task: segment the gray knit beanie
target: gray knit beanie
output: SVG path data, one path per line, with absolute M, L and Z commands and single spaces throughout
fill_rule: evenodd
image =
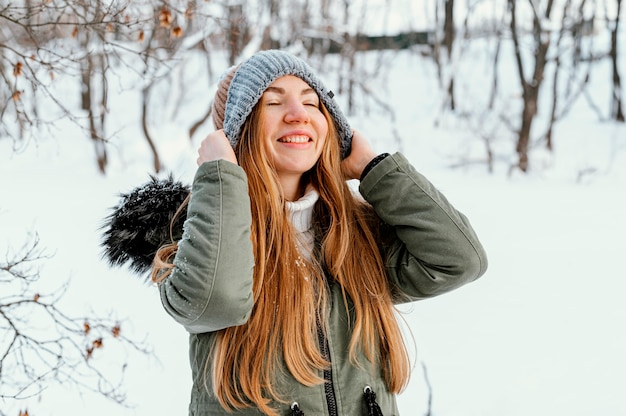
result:
M 240 137 L 242 126 L 267 87 L 277 79 L 286 75 L 293 75 L 299 77 L 314 89 L 332 117 L 339 137 L 342 159 L 350 154 L 352 135 L 352 129 L 333 97 L 332 91 L 328 90 L 305 61 L 289 53 L 278 50 L 267 50 L 256 53 L 238 66 L 230 68 L 222 77 L 218 85 L 213 104 L 213 119 L 216 129 L 223 129 L 232 146 L 235 146 Z

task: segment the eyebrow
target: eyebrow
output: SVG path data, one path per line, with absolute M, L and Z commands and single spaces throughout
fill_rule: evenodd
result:
M 285 95 L 285 89 L 283 88 L 273 86 L 269 86 L 265 91 L 266 92 L 272 92 Z M 313 93 L 317 95 L 317 94 L 313 88 L 306 88 L 301 91 L 301 96 Z

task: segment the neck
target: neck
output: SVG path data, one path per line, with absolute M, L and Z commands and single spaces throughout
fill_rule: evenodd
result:
M 296 201 L 304 195 L 304 191 L 305 187 L 302 180 L 302 173 L 297 175 L 283 175 L 279 177 L 279 179 L 285 199 L 288 201 Z

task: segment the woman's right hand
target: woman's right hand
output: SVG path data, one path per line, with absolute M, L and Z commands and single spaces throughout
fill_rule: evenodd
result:
M 211 133 L 202 141 L 198 150 L 198 155 L 197 164 L 200 165 L 205 162 L 222 159 L 233 163 L 238 164 L 234 151 L 223 130 L 220 129 Z

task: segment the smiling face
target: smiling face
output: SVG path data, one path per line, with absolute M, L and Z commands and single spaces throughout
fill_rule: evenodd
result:
M 275 169 L 286 194 L 291 193 L 290 189 L 296 184 L 300 185 L 301 176 L 313 167 L 321 155 L 328 132 L 328 122 L 321 109 L 318 95 L 306 82 L 295 76 L 288 75 L 278 78 L 266 89 L 260 100 L 263 131 L 268 157 Z

